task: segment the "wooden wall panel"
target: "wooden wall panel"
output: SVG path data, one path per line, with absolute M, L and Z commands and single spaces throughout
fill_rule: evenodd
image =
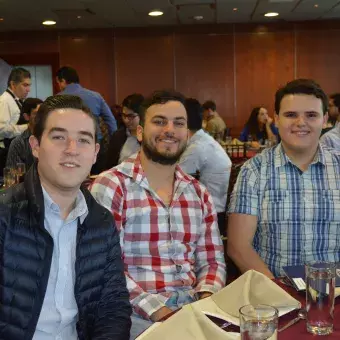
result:
M 234 63 L 233 34 L 217 35 L 209 35 L 205 34 L 193 35 L 177 35 L 175 38 L 175 57 L 176 85 L 176 89 L 188 96 L 196 98 L 202 103 L 207 100 L 214 100 L 217 106 L 217 110 L 226 122 L 228 126 L 233 126 L 235 117 L 234 114 Z
M 84 32 L 62 32 L 60 35 L 60 66 L 68 65 L 73 67 L 78 71 L 81 85 L 98 92 L 102 95 L 109 105 L 115 104 L 115 78 L 114 55 L 114 45 L 113 32 L 110 30 L 102 30 L 104 31 Z
M 115 57 L 117 77 L 116 81 L 117 85 L 117 99 L 119 104 L 128 95 L 135 92 L 140 93 L 144 95 L 148 95 L 155 90 L 174 87 L 174 56 L 173 35 L 162 35 L 156 34 L 153 36 L 117 36 L 115 40 Z
M 276 32 L 274 33 L 261 33 L 235 34 L 236 81 L 236 91 L 237 111 L 235 129 L 239 133 L 249 116 L 252 108 L 256 106 L 264 106 L 268 109 L 271 116 L 273 116 L 274 108 L 274 95 L 279 86 L 283 85 L 294 78 L 294 32 Z
M 338 42 L 340 41 L 340 30 L 328 30 L 326 31 L 316 31 L 312 32 L 308 31 L 297 31 L 297 77 L 306 78 L 311 78 L 318 82 L 327 93 L 340 92 L 340 46 Z

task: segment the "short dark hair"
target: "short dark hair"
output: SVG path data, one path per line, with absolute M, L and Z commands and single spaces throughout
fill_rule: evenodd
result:
M 57 72 L 56 76 L 58 79 L 60 81 L 64 79 L 68 84 L 75 83 L 79 83 L 79 76 L 77 72 L 74 68 L 67 66 L 62 66 Z
M 284 96 L 292 94 L 300 94 L 311 95 L 319 99 L 322 101 L 323 112 L 324 116 L 328 110 L 328 99 L 326 94 L 321 88 L 319 84 L 317 84 L 314 80 L 308 79 L 297 79 L 287 83 L 285 86 L 280 88 L 276 93 L 275 98 L 275 110 L 276 114 L 279 114 L 281 102 Z
M 181 103 L 185 106 L 185 97 L 181 93 L 171 90 L 160 90 L 162 91 L 157 91 L 153 92 L 151 96 L 147 97 L 143 102 L 140 107 L 140 112 L 139 110 L 140 118 L 140 125 L 144 126 L 145 120 L 145 114 L 148 108 L 156 104 L 164 104 L 170 101 L 176 101 Z
M 333 100 L 335 106 L 340 110 L 340 93 L 335 93 L 333 94 L 332 94 L 328 97 Z
M 210 100 L 209 100 L 205 102 L 204 103 L 202 106 L 204 111 L 205 110 L 211 109 L 212 111 L 216 111 L 216 103 L 214 101 Z
M 98 124 L 97 119 L 90 110 L 84 103 L 80 97 L 72 95 L 59 95 L 48 97 L 39 108 L 36 116 L 35 123 L 33 129 L 33 135 L 37 138 L 40 143 L 45 127 L 47 119 L 50 113 L 55 110 L 60 109 L 75 109 L 83 111 L 86 114 L 93 120 L 95 133 L 95 142 L 97 142 Z
M 31 115 L 31 111 L 35 109 L 38 105 L 43 103 L 43 101 L 41 99 L 37 98 L 26 98 L 22 106 L 21 111 L 22 114 L 26 114 L 29 116 Z
M 191 98 L 189 98 L 185 100 L 185 108 L 187 112 L 188 120 L 188 129 L 192 131 L 197 131 L 201 129 L 202 127 L 202 123 L 203 109 L 201 105 L 197 99 Z
M 130 95 L 123 99 L 122 106 L 127 108 L 133 111 L 134 112 L 139 114 L 139 110 L 141 105 L 144 100 L 144 96 L 140 94 L 136 93 Z
M 11 82 L 18 83 L 19 83 L 25 79 L 27 78 L 31 78 L 31 75 L 29 71 L 21 67 L 17 67 L 12 69 L 8 79 L 7 86 L 9 87 Z

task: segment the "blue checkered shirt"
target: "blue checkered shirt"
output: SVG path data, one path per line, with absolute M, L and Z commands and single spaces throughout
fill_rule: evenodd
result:
M 325 261 L 340 262 L 340 153 L 320 145 L 313 161 L 307 170 L 303 172 L 289 160 L 283 149 L 281 144 L 273 148 L 268 149 L 245 163 L 241 170 L 233 191 L 229 208 L 229 213 L 237 213 L 257 216 L 257 228 L 253 242 L 254 248 L 275 276 L 283 275 L 282 266 L 302 264 L 311 261 Z
M 338 122 L 333 129 L 332 129 L 326 133 L 320 138 L 320 142 L 324 145 L 328 146 L 328 147 L 336 149 L 338 151 L 340 151 L 340 122 Z

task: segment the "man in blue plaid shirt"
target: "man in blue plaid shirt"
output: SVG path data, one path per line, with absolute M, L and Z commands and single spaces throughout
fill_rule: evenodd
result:
M 263 273 L 271 278 L 282 275 L 282 266 L 303 264 L 312 261 L 323 261 L 340 262 L 340 152 L 320 145 L 319 139 L 323 125 L 327 120 L 328 100 L 323 90 L 313 80 L 299 79 L 291 82 L 277 91 L 275 100 L 276 122 L 281 138 L 281 143 L 263 152 L 245 163 L 241 170 L 231 198 L 229 209 L 228 244 L 228 253 L 242 272 L 253 269 Z

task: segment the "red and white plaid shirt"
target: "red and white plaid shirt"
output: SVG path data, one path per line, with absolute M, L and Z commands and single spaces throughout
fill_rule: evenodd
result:
M 218 228 L 216 214 L 210 194 L 197 180 L 186 174 L 177 165 L 175 173 L 175 180 L 173 197 L 169 206 L 165 205 L 160 198 L 149 185 L 142 168 L 138 155 L 101 174 L 92 185 L 91 192 L 98 202 L 111 211 L 113 215 L 120 234 L 128 288 L 130 293 L 130 299 L 135 312 L 147 318 L 163 306 L 174 290 L 192 290 L 192 294 L 204 291 L 213 293 L 224 287 L 226 276 L 223 248 Z

